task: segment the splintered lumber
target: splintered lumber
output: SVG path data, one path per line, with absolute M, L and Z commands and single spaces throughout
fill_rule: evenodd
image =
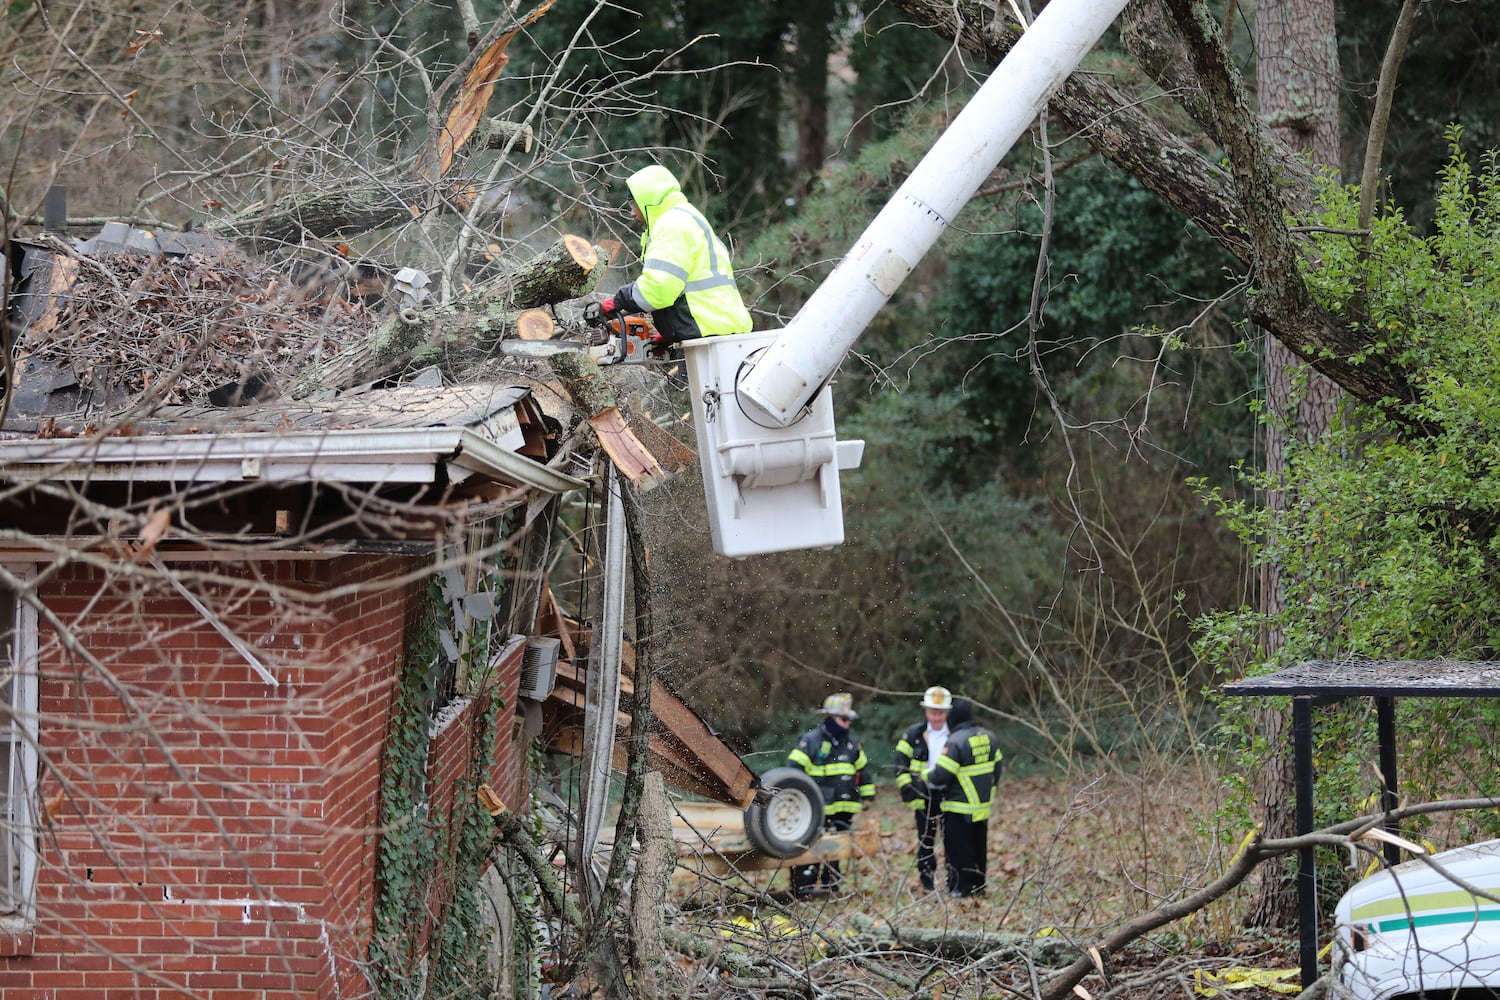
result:
M 552 369 L 560 378 L 574 403 L 587 417 L 597 436 L 601 446 L 618 469 L 644 493 L 669 477 L 656 459 L 632 431 L 597 363 L 583 351 L 569 351 L 554 355 L 548 359 Z
M 512 306 L 519 309 L 527 309 L 577 298 L 593 290 L 602 276 L 601 256 L 591 242 L 577 235 L 566 234 L 531 259 L 502 274 L 499 282 L 511 291 Z
M 725 875 L 755 871 L 771 871 L 829 861 L 878 856 L 881 852 L 879 828 L 872 824 L 857 824 L 851 831 L 825 831 L 808 850 L 792 858 L 778 858 L 765 855 L 756 850 L 744 832 L 743 810 L 716 803 L 678 802 L 672 823 L 672 835 L 677 844 L 679 868 L 698 875 Z

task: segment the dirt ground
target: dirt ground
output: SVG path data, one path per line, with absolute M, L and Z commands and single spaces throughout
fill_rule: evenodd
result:
M 1215 840 L 1209 820 L 1221 790 L 1184 772 L 1153 778 L 1111 773 L 1070 778 L 1003 778 L 990 826 L 989 889 L 982 898 L 957 899 L 922 891 L 915 872 L 915 834 L 911 818 L 888 787 L 856 822 L 879 824 L 880 854 L 846 863 L 845 889 L 837 896 L 793 901 L 785 871 L 756 874 L 746 881 L 716 885 L 689 879 L 675 895 L 681 931 L 717 937 L 723 949 L 718 958 L 739 953 L 744 965 L 719 966 L 709 995 L 1034 997 L 1055 967 L 1023 957 L 1028 951 L 1005 946 L 1010 940 L 1050 942 L 1070 961 L 1120 922 L 1205 883 L 1220 872 L 1237 846 L 1237 836 Z M 1242 927 L 1248 889 L 1168 927 L 1111 959 L 1105 976 L 1086 978 L 1082 1000 L 1212 997 L 1231 987 L 1239 1000 L 1267 1000 L 1296 990 L 1296 940 L 1271 937 Z

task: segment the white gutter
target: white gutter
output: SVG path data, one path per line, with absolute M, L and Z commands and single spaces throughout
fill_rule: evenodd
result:
M 462 481 L 475 474 L 556 494 L 585 487 L 585 483 L 512 452 L 470 429 L 454 428 L 332 430 L 125 437 L 0 441 L 0 462 L 13 482 L 29 471 L 42 478 L 103 482 L 264 482 L 435 483 L 441 465 L 451 481 Z
M 1124 7 L 1127 0 L 1051 0 L 986 82 L 949 126 L 835 269 L 816 290 L 736 388 L 739 401 L 764 421 L 784 429 L 797 421 L 818 391 L 828 382 L 866 326 L 1037 116 L 1051 92 L 1061 86 Z

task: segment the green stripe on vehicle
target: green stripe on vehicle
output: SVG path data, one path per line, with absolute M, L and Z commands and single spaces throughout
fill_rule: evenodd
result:
M 1496 904 L 1478 899 L 1467 891 L 1454 889 L 1446 891 L 1397 896 L 1369 903 L 1353 908 L 1351 918 L 1355 921 L 1398 914 L 1413 914 L 1442 909 L 1471 908 Z M 1500 887 L 1479 887 L 1485 892 L 1500 898 Z
M 1402 917 L 1377 922 L 1373 926 L 1377 931 L 1381 931 L 1451 924 L 1469 924 L 1500 920 L 1500 908 L 1486 908 L 1486 909 L 1433 913 L 1420 916 Z

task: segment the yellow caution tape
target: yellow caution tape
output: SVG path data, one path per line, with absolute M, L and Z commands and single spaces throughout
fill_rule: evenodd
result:
M 762 940 L 769 938 L 786 938 L 795 937 L 806 933 L 803 927 L 797 923 L 781 915 L 773 915 L 767 920 L 755 920 L 743 915 L 737 915 L 730 920 L 731 925 L 719 931 L 721 938 L 731 938 L 737 936 L 747 936 Z
M 1214 997 L 1225 991 L 1259 988 L 1279 993 L 1296 994 L 1302 992 L 1298 981 L 1287 982 L 1300 978 L 1300 969 L 1266 969 L 1233 967 L 1218 973 L 1201 970 L 1194 971 L 1194 992 L 1207 997 Z

